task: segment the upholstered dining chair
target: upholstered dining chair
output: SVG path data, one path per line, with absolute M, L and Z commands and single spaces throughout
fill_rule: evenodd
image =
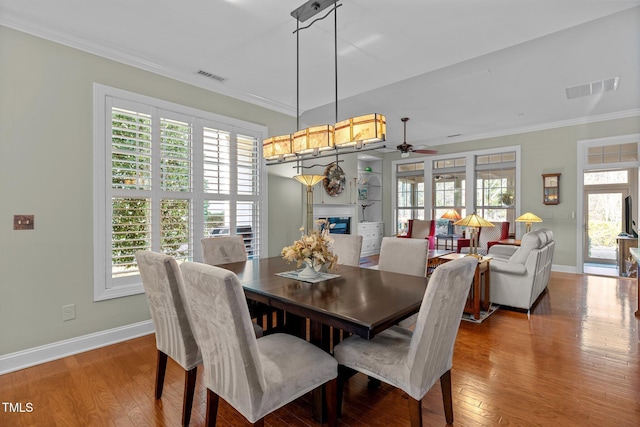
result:
M 333 252 L 338 256 L 338 264 L 347 265 L 357 267 L 359 267 L 363 239 L 363 235 L 343 234 L 332 234 L 329 236 L 335 240 L 332 247 Z
M 454 345 L 466 300 L 477 264 L 477 259 L 473 257 L 465 257 L 444 264 L 435 269 L 425 293 L 418 316 L 416 326 L 413 331 L 397 326 L 390 327 L 369 340 L 353 335 L 334 347 L 334 356 L 339 364 L 338 405 L 340 409 L 343 384 L 347 377 L 355 370 L 401 389 L 408 395 L 409 414 L 412 426 L 422 426 L 421 401 L 436 381 L 440 378 L 445 415 L 447 424 L 453 424 L 453 410 L 451 386 L 451 370 Z
M 400 239 L 392 237 L 384 237 L 381 244 L 378 267 L 379 270 L 407 274 L 417 276 L 426 276 L 427 261 L 429 246 L 429 241 L 425 239 Z
M 183 400 L 182 425 L 189 425 L 196 381 L 197 366 L 202 363 L 201 353 L 193 336 L 192 327 L 185 305 L 185 298 L 181 290 L 183 288 L 181 271 L 175 259 L 168 255 L 147 251 L 137 251 L 135 256 L 139 269 L 155 329 L 157 352 L 157 358 L 155 392 L 155 398 L 160 399 L 162 395 L 167 362 L 169 356 L 185 370 L 185 380 Z
M 203 254 L 204 263 L 211 265 L 218 265 L 228 263 L 239 262 L 247 260 L 247 254 L 244 242 L 243 236 L 238 235 L 236 236 L 230 236 L 208 237 L 201 239 L 201 243 Z
M 394 272 L 418 276 L 426 276 L 429 245 L 429 241 L 425 239 L 398 239 L 391 237 L 384 237 L 382 241 L 377 269 L 384 271 Z M 417 313 L 397 323 L 403 327 L 408 328 L 416 322 Z
M 292 335 L 275 333 L 256 340 L 241 283 L 233 272 L 217 267 L 199 263 L 183 263 L 181 267 L 184 278 L 184 288 L 194 327 L 195 337 L 202 352 L 204 371 L 204 382 L 207 389 L 207 426 L 215 426 L 218 404 L 220 396 L 254 425 L 262 426 L 266 415 L 318 387 L 325 385 L 329 426 L 337 425 L 337 363 L 331 355 L 308 342 Z
M 201 243 L 203 254 L 204 263 L 211 265 L 219 265 L 229 263 L 247 261 L 247 254 L 243 236 L 237 235 L 235 236 L 223 236 L 202 238 Z M 247 301 L 251 306 L 252 315 L 260 321 L 263 320 L 264 314 L 272 313 L 272 311 L 257 303 Z M 268 325 L 259 325 L 253 322 L 253 326 L 257 337 L 264 336 L 264 327 L 273 327 L 273 319 L 267 316 L 267 321 Z M 285 318 L 281 315 L 278 319 Z

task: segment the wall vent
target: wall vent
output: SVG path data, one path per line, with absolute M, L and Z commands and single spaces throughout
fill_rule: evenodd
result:
M 209 78 L 220 82 L 223 82 L 227 80 L 227 78 L 222 77 L 206 71 L 202 70 L 198 70 L 196 73 L 198 74 Z
M 593 82 L 571 87 L 565 89 L 566 93 L 567 99 L 573 99 L 581 97 L 604 93 L 604 92 L 617 90 L 619 82 L 619 77 L 615 77 Z

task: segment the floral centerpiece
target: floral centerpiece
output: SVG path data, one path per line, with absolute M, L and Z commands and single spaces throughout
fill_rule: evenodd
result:
M 320 225 L 319 229 L 314 229 L 308 234 L 304 233 L 304 227 L 299 229 L 302 233 L 301 238 L 293 243 L 293 244 L 282 249 L 281 254 L 284 259 L 290 262 L 296 262 L 298 268 L 305 263 L 305 269 L 299 273 L 299 277 L 312 277 L 317 275 L 323 265 L 327 265 L 327 269 L 333 269 L 337 262 L 338 257 L 330 250 L 334 240 L 329 234 L 329 228 L 325 220 L 320 220 L 315 223 Z

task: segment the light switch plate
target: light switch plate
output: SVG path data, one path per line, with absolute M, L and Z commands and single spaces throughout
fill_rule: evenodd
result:
M 13 230 L 34 230 L 34 215 L 14 215 Z

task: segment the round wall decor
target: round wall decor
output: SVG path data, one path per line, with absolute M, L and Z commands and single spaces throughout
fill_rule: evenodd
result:
M 328 166 L 325 170 L 325 177 L 323 181 L 323 186 L 328 194 L 331 196 L 337 196 L 343 192 L 345 187 L 346 181 L 346 176 L 343 170 L 338 164 L 334 162 Z

